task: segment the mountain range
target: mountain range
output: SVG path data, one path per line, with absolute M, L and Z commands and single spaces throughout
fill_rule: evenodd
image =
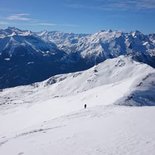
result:
M 38 32 L 33 32 L 26 30 L 21 30 L 17 28 L 13 27 L 9 27 L 6 29 L 1 29 L 0 32 L 0 89 L 22 85 L 31 84 L 35 82 L 42 81 L 52 76 L 59 74 L 68 73 L 85 70 L 95 65 L 108 59 L 117 57 L 121 55 L 130 56 L 134 60 L 145 63 L 155 68 L 155 34 L 146 35 L 138 31 L 128 33 L 116 31 L 108 30 L 107 31 L 103 30 L 94 34 L 82 34 L 66 33 L 55 31 L 50 32 L 46 31 Z

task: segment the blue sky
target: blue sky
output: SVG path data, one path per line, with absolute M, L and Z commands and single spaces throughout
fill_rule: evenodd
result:
M 93 33 L 97 31 L 105 29 L 120 30 L 128 32 L 134 30 L 139 30 L 145 33 L 155 33 L 155 0 L 43 0 L 0 0 L 0 28 L 5 28 L 9 26 L 14 26 L 23 29 L 28 29 L 33 31 L 48 30 L 52 30 L 50 31 L 57 30 L 66 32 L 85 33 Z

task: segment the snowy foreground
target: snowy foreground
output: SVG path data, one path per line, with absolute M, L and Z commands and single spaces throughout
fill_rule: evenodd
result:
M 24 86 L 6 89 L 0 92 L 0 155 L 104 155 L 148 155 L 155 155 L 155 126 L 154 122 L 155 118 L 155 70 L 147 65 L 132 61 L 130 58 L 121 56 L 117 58 L 106 61 L 86 71 L 55 76 L 43 82 L 34 84 L 29 86 Z M 87 109 L 83 109 L 83 104 L 87 104 Z

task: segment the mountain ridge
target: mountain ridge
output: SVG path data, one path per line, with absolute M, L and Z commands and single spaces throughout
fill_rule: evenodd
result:
M 144 105 L 154 105 L 154 99 L 155 101 L 154 92 L 155 83 L 154 79 L 155 75 L 155 70 L 147 64 L 141 63 L 134 61 L 131 57 L 127 56 L 119 56 L 119 57 L 107 60 L 87 70 L 73 73 L 63 74 L 53 76 L 48 79 L 44 81 L 25 86 L 18 86 L 14 88 L 5 89 L 1 92 L 0 97 L 1 98 L 0 105 L 5 105 L 9 104 L 17 106 L 21 104 L 25 104 L 26 105 L 30 103 L 35 103 L 48 101 L 55 99 L 59 99 L 78 98 L 79 102 L 82 103 L 86 100 L 90 105 L 93 104 L 93 100 L 99 104 L 102 104 L 102 99 L 106 105 L 112 104 L 127 105 L 133 105 L 137 106 L 141 104 Z M 116 94 L 112 94 L 113 91 Z M 9 98 L 6 97 L 9 96 Z

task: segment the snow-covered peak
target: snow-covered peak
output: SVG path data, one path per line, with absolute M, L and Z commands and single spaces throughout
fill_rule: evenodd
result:
M 15 32 L 19 33 L 23 31 L 15 27 L 9 27 L 5 29 L 5 31 L 10 32 Z
M 149 34 L 150 39 L 155 45 L 155 33 L 151 34 Z
M 20 36 L 25 36 L 34 35 L 34 33 L 28 30 L 21 30 L 17 28 L 13 27 L 9 27 L 5 29 L 1 29 L 0 32 L 0 38 L 8 37 L 11 36 L 9 37 L 13 36 L 17 36 L 15 35 Z
M 48 34 L 48 31 L 46 30 L 36 33 L 39 35 L 37 36 L 43 36 Z
M 108 30 L 106 31 L 100 31 L 96 33 L 91 35 L 91 37 L 90 37 L 92 41 L 95 40 L 100 41 L 98 40 L 103 41 L 110 41 L 115 39 L 123 35 L 123 32 Z
M 39 36 L 46 40 L 54 42 L 58 44 L 59 45 L 60 43 L 67 42 L 69 43 L 73 41 L 71 40 L 78 39 L 79 39 L 84 36 L 87 36 L 87 34 L 75 34 L 71 32 L 70 33 L 66 33 L 57 31 L 49 31 L 49 32 L 47 31 L 44 31 L 37 33 L 38 35 Z
M 132 32 L 131 33 L 133 37 L 140 35 L 143 35 L 143 33 L 137 30 Z

